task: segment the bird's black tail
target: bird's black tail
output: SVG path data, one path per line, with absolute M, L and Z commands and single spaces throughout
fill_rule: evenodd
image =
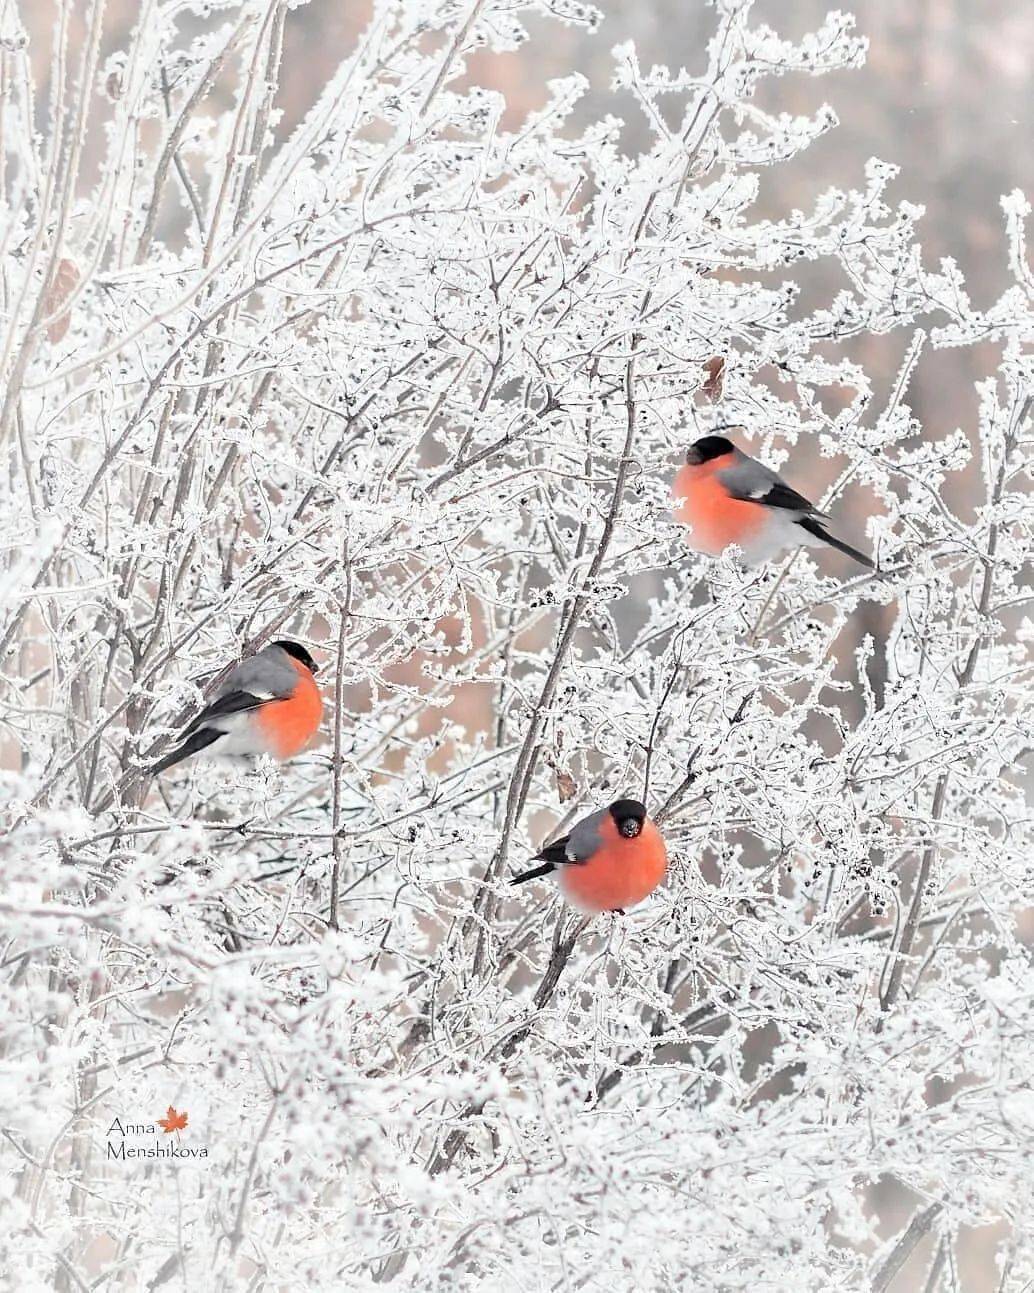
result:
M 225 733 L 215 729 L 207 728 L 201 728 L 190 735 L 188 739 L 181 745 L 149 768 L 148 773 L 151 777 L 159 775 L 163 771 L 207 747 Z
M 510 880 L 511 885 L 515 885 L 538 878 L 551 872 L 556 868 L 553 862 L 547 862 L 540 866 L 519 874 Z
M 859 563 L 870 569 L 875 569 L 874 563 L 868 556 L 829 533 L 815 517 L 806 516 L 798 519 L 798 524 L 807 532 L 852 558 Z

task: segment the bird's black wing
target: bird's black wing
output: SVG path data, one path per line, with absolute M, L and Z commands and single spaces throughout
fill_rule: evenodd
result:
M 752 501 L 768 507 L 802 512 L 806 514 L 818 514 L 812 503 L 806 498 L 780 480 L 776 480 L 763 492 L 748 492 L 737 490 L 734 485 L 729 488 L 730 496 L 741 501 Z
M 571 835 L 567 834 L 546 846 L 536 855 L 534 860 L 546 861 L 554 865 L 570 863 L 571 859 L 567 851 Z
M 535 861 L 543 861 L 543 865 L 521 873 L 511 879 L 510 883 L 514 885 L 535 879 L 550 873 L 560 865 L 569 864 L 571 860 L 566 851 L 570 836 L 565 835 L 542 849 L 535 857 Z
M 233 690 L 220 695 L 202 710 L 188 725 L 183 734 L 185 738 L 208 724 L 214 719 L 255 709 L 265 703 L 265 699 L 242 690 Z

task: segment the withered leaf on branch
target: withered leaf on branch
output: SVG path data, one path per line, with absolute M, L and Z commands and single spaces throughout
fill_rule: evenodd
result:
M 568 772 L 556 769 L 556 781 L 558 797 L 561 803 L 567 802 L 577 794 L 577 785 L 574 778 Z
M 707 375 L 701 386 L 702 391 L 713 403 L 721 399 L 723 391 L 725 363 L 724 357 L 719 355 L 709 359 L 704 366 Z

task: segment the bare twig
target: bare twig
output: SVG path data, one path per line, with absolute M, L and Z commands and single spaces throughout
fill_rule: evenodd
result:
M 932 1227 L 943 1210 L 943 1205 L 939 1202 L 935 1202 L 914 1215 L 906 1230 L 902 1232 L 888 1256 L 882 1261 L 872 1280 L 872 1293 L 885 1293 L 894 1277 L 898 1274 L 915 1248 Z

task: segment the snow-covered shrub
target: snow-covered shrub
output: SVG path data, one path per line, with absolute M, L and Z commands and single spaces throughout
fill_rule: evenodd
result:
M 647 154 L 624 156 L 613 116 L 578 134 L 568 117 L 585 84 L 577 73 L 552 84 L 546 108 L 504 130 L 501 101 L 467 76 L 471 51 L 516 47 L 528 13 L 593 25 L 598 15 L 576 0 L 384 0 L 295 130 L 278 132 L 277 84 L 295 0 L 152 0 L 123 48 L 106 55 L 103 4 L 60 5 L 48 88 L 37 87 L 17 4 L 0 13 L 3 78 L 3 727 L 8 827 L 0 864 L 2 1266 L 26 1288 L 472 1289 L 887 1289 L 902 1270 L 955 1281 L 959 1227 L 998 1224 L 1003 1291 L 1034 1280 L 1029 924 L 1031 829 L 1022 794 L 1031 705 L 1029 597 L 1032 289 L 1019 195 L 1005 203 L 1015 286 L 986 314 L 972 309 L 954 265 L 925 265 L 914 236 L 919 209 L 886 196 L 895 168 L 873 161 L 857 187 L 771 221 L 756 214 L 761 170 L 791 157 L 836 121 L 767 115 L 752 97 L 760 80 L 856 65 L 865 48 L 842 13 L 797 45 L 750 21 L 748 0 L 719 0 L 712 42 L 693 71 L 639 68 L 633 48 L 615 50 L 616 82 L 636 95 L 655 135 Z M 686 444 L 717 420 L 743 422 L 753 451 L 813 491 L 879 555 L 878 578 L 805 553 L 761 572 L 693 557 L 670 515 L 669 480 Z M 284 633 L 308 642 L 327 681 L 327 739 L 289 766 L 188 765 L 155 783 L 142 776 L 226 663 Z M 674 861 L 668 887 L 630 915 L 580 925 L 544 885 L 513 892 L 505 879 L 556 828 L 622 792 L 642 795 L 667 833 Z M 978 425 L 920 428 L 908 407 L 909 378 L 930 350 L 997 341 L 1002 366 L 981 385 Z M 189 1114 L 177 1144 L 207 1149 L 205 1159 L 120 1157 L 121 1126 L 152 1126 L 170 1105 Z M 855 361 L 853 345 L 878 333 L 899 349 L 901 371 L 882 389 Z

